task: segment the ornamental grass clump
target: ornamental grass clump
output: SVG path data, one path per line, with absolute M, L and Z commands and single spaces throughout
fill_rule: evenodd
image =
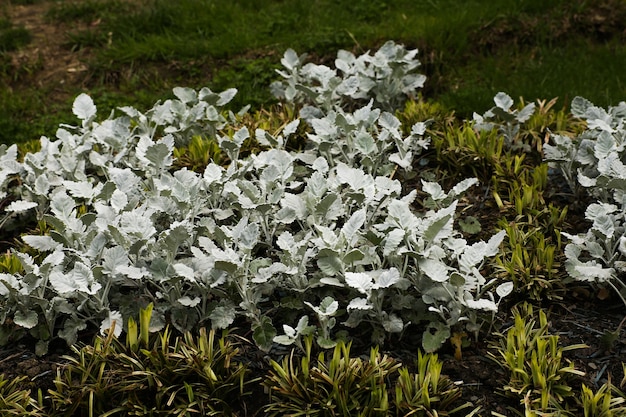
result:
M 49 391 L 50 415 L 57 416 L 82 415 L 122 415 L 221 416 L 235 415 L 247 394 L 246 390 L 253 381 L 246 378 L 247 372 L 238 357 L 239 349 L 234 338 L 225 334 L 217 339 L 214 330 L 201 329 L 196 337 L 189 332 L 182 337 L 174 337 L 168 328 L 151 336 L 149 332 L 151 307 L 142 311 L 139 326 L 133 320 L 129 321 L 126 343 L 121 342 L 115 335 L 113 327 L 105 337 L 97 336 L 93 344 L 73 348 L 74 355 L 65 357 L 67 363 L 58 370 L 54 389 Z

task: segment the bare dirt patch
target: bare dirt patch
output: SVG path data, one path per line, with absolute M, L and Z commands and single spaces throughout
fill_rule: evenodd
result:
M 68 30 L 77 29 L 67 24 L 59 24 L 51 21 L 45 16 L 52 5 L 52 2 L 44 1 L 29 5 L 9 5 L 7 9 L 7 18 L 16 26 L 22 26 L 31 32 L 32 40 L 29 44 L 15 52 L 10 53 L 13 68 L 17 70 L 26 68 L 34 74 L 27 79 L 38 87 L 50 88 L 57 93 L 65 96 L 69 86 L 75 87 L 80 85 L 88 66 L 84 63 L 89 54 L 89 50 L 73 51 L 66 46 Z

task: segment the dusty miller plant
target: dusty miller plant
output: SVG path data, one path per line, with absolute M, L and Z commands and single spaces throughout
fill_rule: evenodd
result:
M 617 106 L 606 109 L 595 106 L 585 98 L 577 97 L 572 101 L 571 109 L 574 116 L 587 121 L 587 129 L 576 138 L 559 135 L 553 135 L 553 143 L 544 147 L 545 159 L 560 172 L 572 191 L 583 190 L 598 200 L 587 208 L 584 216 L 592 225 L 586 233 L 577 235 L 562 234 L 571 240 L 565 249 L 567 270 L 570 276 L 576 280 L 605 283 L 613 287 L 626 304 L 626 284 L 623 279 L 623 275 L 626 270 L 626 168 L 625 161 L 626 131 L 624 125 L 626 118 L 626 103 L 622 102 Z
M 333 102 L 319 117 L 310 118 L 311 130 L 304 152 L 288 152 L 284 146 L 301 121 L 293 120 L 276 136 L 234 125 L 234 115 L 218 109 L 233 97 L 233 89 L 217 94 L 208 90 L 174 89 L 175 99 L 158 104 L 144 113 L 129 107 L 121 107 L 122 116 L 98 121 L 95 102 L 85 94 L 77 97 L 72 108 L 81 125 L 60 127 L 54 140 L 41 138 L 42 149 L 17 163 L 15 148 L 2 148 L 0 178 L 4 194 L 15 199 L 3 210 L 6 217 L 28 212 L 49 227 L 49 233 L 21 237 L 38 255 L 17 254 L 24 268 L 23 273 L 0 275 L 0 297 L 3 325 L 0 342 L 7 343 L 15 330 L 26 330 L 39 339 L 38 353 L 44 353 L 51 338 L 59 337 L 72 344 L 87 326 L 105 331 L 115 323 L 115 332 L 123 332 L 123 323 L 143 305 L 154 303 L 151 330 L 161 329 L 167 321 L 183 332 L 206 324 L 218 329 L 230 327 L 238 316 L 248 321 L 256 344 L 267 351 L 273 343 L 298 344 L 301 336 L 315 334 L 321 347 L 334 346 L 339 331 L 357 327 L 370 327 L 373 340 L 380 343 L 388 333 L 401 333 L 410 325 L 426 325 L 424 347 L 432 352 L 448 338 L 452 327 L 464 324 L 476 331 L 478 312 L 497 310 L 498 300 L 512 290 L 510 283 L 497 286 L 480 274 L 484 258 L 494 256 L 505 233 L 499 233 L 487 241 L 468 244 L 453 227 L 457 199 L 477 180 L 464 180 L 446 194 L 436 182 L 423 184 L 436 206 L 420 214 L 413 209 L 416 192 L 403 195 L 400 182 L 392 177 L 397 169 L 412 170 L 415 157 L 428 145 L 423 122 L 415 124 L 408 135 L 403 135 L 399 120 L 390 112 L 375 108 L 378 91 L 400 91 L 418 82 L 421 78 L 405 75 L 418 65 L 412 54 L 393 44 L 386 44 L 374 57 L 354 58 L 354 65 L 382 76 L 379 86 L 363 89 L 363 105 L 341 105 L 350 96 L 318 91 Z M 202 173 L 173 168 L 173 149 L 198 133 L 214 138 L 231 163 L 226 167 L 210 162 Z M 266 149 L 243 159 L 240 155 L 241 146 L 253 137 Z M 295 328 L 276 321 L 304 311 Z M 11 178 L 19 178 L 19 188 L 11 188 Z M 284 336 L 275 330 L 282 325 Z
M 272 92 L 277 98 L 307 106 L 303 113 L 319 116 L 340 107 L 346 110 L 353 110 L 373 100 L 377 108 L 391 112 L 401 108 L 406 99 L 415 96 L 416 90 L 422 87 L 426 79 L 424 75 L 415 72 L 421 63 L 416 59 L 417 50 L 407 50 L 401 45 L 388 40 L 373 56 L 368 52 L 357 57 L 352 52 L 342 50 L 338 52 L 334 68 L 305 62 L 307 54 L 299 55 L 292 49 L 288 49 L 281 60 L 284 69 L 276 71 L 284 80 L 275 82 L 271 86 Z

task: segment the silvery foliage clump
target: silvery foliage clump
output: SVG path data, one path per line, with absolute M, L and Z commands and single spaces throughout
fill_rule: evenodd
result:
M 626 129 L 626 102 L 622 102 L 617 106 L 606 109 L 595 106 L 585 98 L 577 97 L 572 101 L 571 109 L 574 116 L 587 121 L 587 129 L 576 138 L 560 135 L 552 135 L 553 144 L 544 145 L 545 158 L 551 166 L 560 172 L 572 191 L 582 189 L 597 200 L 586 209 L 585 216 L 592 226 L 586 233 L 578 235 L 562 234 L 572 241 L 565 248 L 567 272 L 575 280 L 607 283 L 616 289 L 623 299 L 626 295 L 626 283 L 619 278 L 626 272 Z
M 517 140 L 521 125 L 530 119 L 535 110 L 535 103 L 530 103 L 519 110 L 513 108 L 514 101 L 509 95 L 503 92 L 498 92 L 494 98 L 495 106 L 482 115 L 475 113 L 473 114 L 474 128 L 478 131 L 490 131 L 496 128 L 503 138 L 505 148 L 512 150 L 520 150 L 526 152 L 530 152 L 530 145 Z
M 284 80 L 272 83 L 271 88 L 274 95 L 281 99 L 307 106 L 303 111 L 303 115 L 315 115 L 326 114 L 339 106 L 344 109 L 353 110 L 373 100 L 375 107 L 390 112 L 400 108 L 407 99 L 415 96 L 416 90 L 422 87 L 426 79 L 424 75 L 415 72 L 421 63 L 416 59 L 418 50 L 408 50 L 403 46 L 388 40 L 373 56 L 368 53 L 357 56 L 348 51 L 340 50 L 334 63 L 336 68 L 305 62 L 307 54 L 299 55 L 292 49 L 288 49 L 281 60 L 284 69 L 276 71 Z
M 479 311 L 496 311 L 498 301 L 513 289 L 510 283 L 497 286 L 479 273 L 485 258 L 495 255 L 504 235 L 502 231 L 487 241 L 468 244 L 452 226 L 457 202 L 446 197 L 460 196 L 477 181 L 465 179 L 446 194 L 437 183 L 424 182 L 423 188 L 439 206 L 422 214 L 414 211 L 415 192 L 403 195 L 401 184 L 391 176 L 398 169 L 410 170 L 414 159 L 428 144 L 423 123 L 417 123 L 405 138 L 396 117 L 369 104 L 350 112 L 338 108 L 312 121 L 308 148 L 302 152 L 288 152 L 284 146 L 301 121 L 293 120 L 276 136 L 257 129 L 254 136 L 266 150 L 242 159 L 238 152 L 251 135 L 247 128 L 236 125 L 234 115 L 225 118 L 219 108 L 232 98 L 233 89 L 217 95 L 211 91 L 176 88 L 176 97 L 143 113 L 129 107 L 120 108 L 123 115 L 96 122 L 96 106 L 89 96 L 82 94 L 74 101 L 73 112 L 81 122 L 80 126 L 61 126 L 54 140 L 41 138 L 42 149 L 18 162 L 16 147 L 1 148 L 0 179 L 3 193 L 15 199 L 4 210 L 7 217 L 27 213 L 45 221 L 51 231 L 46 235 L 24 235 L 23 241 L 41 254 L 35 257 L 16 252 L 25 270 L 19 274 L 0 274 L 1 322 L 10 321 L 39 339 L 38 352 L 45 352 L 50 338 L 59 337 L 72 344 L 87 326 L 123 332 L 123 323 L 148 301 L 155 304 L 151 330 L 158 330 L 169 322 L 182 332 L 203 324 L 226 329 L 239 318 L 250 324 L 256 344 L 263 349 L 270 349 L 273 343 L 298 344 L 300 335 L 316 333 L 319 346 L 330 347 L 340 330 L 369 325 L 373 340 L 379 342 L 389 333 L 402 333 L 410 324 L 427 325 L 423 346 L 435 351 L 449 336 L 451 327 L 465 322 L 475 331 Z M 186 169 L 172 170 L 174 147 L 198 132 L 214 137 L 231 162 L 226 168 L 211 162 L 201 174 Z M 302 314 L 295 328 L 275 320 Z M 4 326 L 0 341 L 6 344 L 8 326 Z M 232 136 L 221 134 L 227 123 Z

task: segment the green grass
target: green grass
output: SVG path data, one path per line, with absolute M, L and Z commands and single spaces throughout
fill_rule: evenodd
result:
M 29 30 L 23 27 L 15 27 L 6 20 L 0 20 L 0 53 L 14 51 L 30 43 L 32 36 Z
M 146 105 L 167 95 L 173 86 L 209 87 L 215 90 L 237 87 L 241 92 L 232 105 L 236 110 L 249 102 L 256 108 L 273 101 L 268 89 L 284 50 L 290 47 L 301 53 L 310 53 L 314 61 L 331 65 L 337 50 L 343 48 L 359 53 L 375 49 L 388 39 L 419 48 L 424 72 L 428 78 L 423 94 L 428 98 L 439 101 L 462 117 L 470 117 L 473 111 L 482 112 L 492 106 L 492 98 L 499 91 L 505 91 L 514 97 L 522 96 L 528 101 L 559 96 L 561 105 L 567 105 L 573 96 L 582 95 L 602 106 L 615 105 L 626 96 L 623 71 L 626 54 L 623 40 L 626 27 L 626 2 L 622 0 L 599 0 L 595 2 L 580 0 L 334 0 L 296 1 L 262 0 L 252 2 L 241 0 L 144 0 L 133 2 L 117 0 L 47 0 L 52 5 L 46 17 L 49 23 L 65 25 L 67 32 L 65 44 L 69 54 L 84 50 L 89 70 L 80 84 L 63 86 L 73 96 L 84 90 L 93 93 L 97 105 L 101 99 L 95 93 L 105 95 L 103 109 L 127 104 Z M 32 127 L 45 125 L 35 118 L 61 120 L 61 114 L 70 110 L 67 99 L 40 104 L 36 91 L 23 86 L 36 85 L 37 70 L 21 71 L 2 58 L 0 85 L 10 86 L 0 99 L 0 120 L 10 125 L 0 136 L 0 142 L 29 140 L 41 134 Z M 24 34 L 2 42 L 4 32 L 19 30 L 9 22 L 0 21 L 0 51 L 20 47 L 28 40 Z M 19 101 L 33 103 L 26 111 L 14 113 L 12 91 L 19 91 Z M 28 113 L 27 119 L 21 119 L 21 113 Z

